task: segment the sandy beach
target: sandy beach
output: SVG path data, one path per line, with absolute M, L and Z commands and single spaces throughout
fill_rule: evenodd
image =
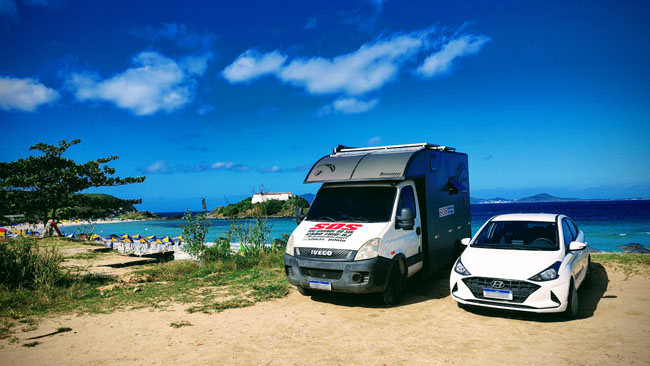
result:
M 120 311 L 112 314 L 83 316 L 71 315 L 54 317 L 43 321 L 36 330 L 16 334 L 21 340 L 13 345 L 2 339 L 0 346 L 0 365 L 122 365 L 221 364 L 244 365 L 420 365 L 433 364 L 482 365 L 536 365 L 549 364 L 572 365 L 647 365 L 650 360 L 650 296 L 647 290 L 648 274 L 629 275 L 615 268 L 594 264 L 594 287 L 580 293 L 580 320 L 566 321 L 559 317 L 478 310 L 468 311 L 458 308 L 450 296 L 445 276 L 426 282 L 410 281 L 405 300 L 397 307 L 384 307 L 374 297 L 339 295 L 304 297 L 294 291 L 287 298 L 259 304 L 248 308 L 228 310 L 216 314 L 186 313 L 186 306 L 174 305 L 165 310 L 140 309 Z M 73 331 L 39 339 L 40 344 L 32 348 L 22 347 L 27 339 L 54 331 L 59 327 L 70 327 Z M 170 327 L 171 322 L 187 321 L 190 325 L 179 328 Z

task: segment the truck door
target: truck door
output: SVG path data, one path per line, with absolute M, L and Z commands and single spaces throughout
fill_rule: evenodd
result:
M 401 187 L 400 194 L 397 205 L 396 215 L 400 215 L 402 208 L 409 208 L 413 212 L 415 225 L 412 230 L 402 229 L 395 229 L 397 247 L 402 250 L 406 258 L 406 265 L 408 269 L 408 277 L 417 272 L 422 268 L 422 261 L 423 259 L 421 243 L 421 235 L 422 231 L 421 224 L 421 216 L 418 205 L 415 188 L 410 183 Z

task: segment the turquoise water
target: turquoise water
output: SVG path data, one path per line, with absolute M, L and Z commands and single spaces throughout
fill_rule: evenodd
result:
M 166 236 L 175 237 L 182 234 L 180 224 L 185 224 L 185 220 L 156 220 L 151 221 L 117 222 L 113 223 L 97 224 L 94 232 L 103 237 L 113 234 L 121 235 L 126 234 L 133 236 L 137 234 L 144 236 L 148 236 L 155 235 L 160 238 Z M 271 227 L 270 240 L 281 237 L 284 232 L 290 234 L 295 228 L 296 224 L 295 219 L 269 219 L 268 222 Z M 214 241 L 218 237 L 224 236 L 230 230 L 231 224 L 231 220 L 213 219 L 210 226 L 207 239 L 209 241 Z M 64 233 L 69 234 L 78 232 L 78 226 L 68 226 L 63 228 Z M 244 225 L 253 225 L 253 220 L 238 220 L 238 223 Z
M 572 218 L 584 233 L 590 246 L 603 251 L 621 251 L 617 246 L 636 242 L 650 247 L 650 200 L 640 201 L 588 201 L 545 203 L 528 203 L 482 204 L 472 205 L 472 234 L 476 232 L 484 222 L 494 215 L 508 213 L 539 212 L 564 214 Z M 96 225 L 95 233 L 105 237 L 111 234 L 121 235 L 126 234 L 132 235 L 140 234 L 144 236 L 155 235 L 159 237 L 181 235 L 180 225 L 184 220 L 161 220 L 119 223 L 101 224 Z M 284 233 L 290 234 L 296 227 L 295 219 L 269 219 L 269 223 L 272 227 L 270 240 L 280 237 Z M 212 241 L 219 236 L 224 236 L 230 228 L 231 220 L 211 220 L 208 236 L 208 241 Z M 76 226 L 62 228 L 65 233 L 77 233 Z M 242 224 L 252 224 L 251 220 L 237 220 Z

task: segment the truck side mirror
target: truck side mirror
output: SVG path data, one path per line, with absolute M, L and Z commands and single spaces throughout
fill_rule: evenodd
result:
M 396 225 L 398 229 L 411 230 L 412 230 L 415 224 L 414 220 L 413 213 L 410 208 L 402 208 L 399 216 L 397 216 L 397 220 Z
M 306 216 L 303 212 L 303 207 L 297 207 L 296 210 L 296 224 L 298 224 L 298 225 L 303 221 Z

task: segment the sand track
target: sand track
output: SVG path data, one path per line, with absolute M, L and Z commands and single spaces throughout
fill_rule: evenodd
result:
M 400 306 L 388 308 L 371 296 L 324 296 L 304 297 L 294 291 L 285 299 L 258 304 L 249 308 L 229 310 L 216 314 L 188 314 L 180 304 L 166 311 L 142 309 L 103 315 L 80 316 L 69 315 L 44 320 L 36 331 L 15 334 L 22 340 L 10 346 L 6 340 L 0 342 L 0 364 L 5 365 L 172 365 L 232 364 L 237 365 L 336 365 L 455 364 L 459 365 L 546 364 L 594 365 L 631 364 L 648 365 L 650 360 L 650 294 L 647 275 L 637 275 L 627 278 L 622 272 L 596 264 L 592 289 L 580 293 L 581 319 L 568 322 L 558 317 L 460 309 L 448 295 L 447 278 L 439 278 L 429 281 L 410 281 L 405 299 Z M 41 344 L 31 348 L 21 347 L 27 338 L 51 332 L 59 327 L 70 327 L 74 331 L 40 339 Z M 173 329 L 170 322 L 189 321 L 192 325 Z

